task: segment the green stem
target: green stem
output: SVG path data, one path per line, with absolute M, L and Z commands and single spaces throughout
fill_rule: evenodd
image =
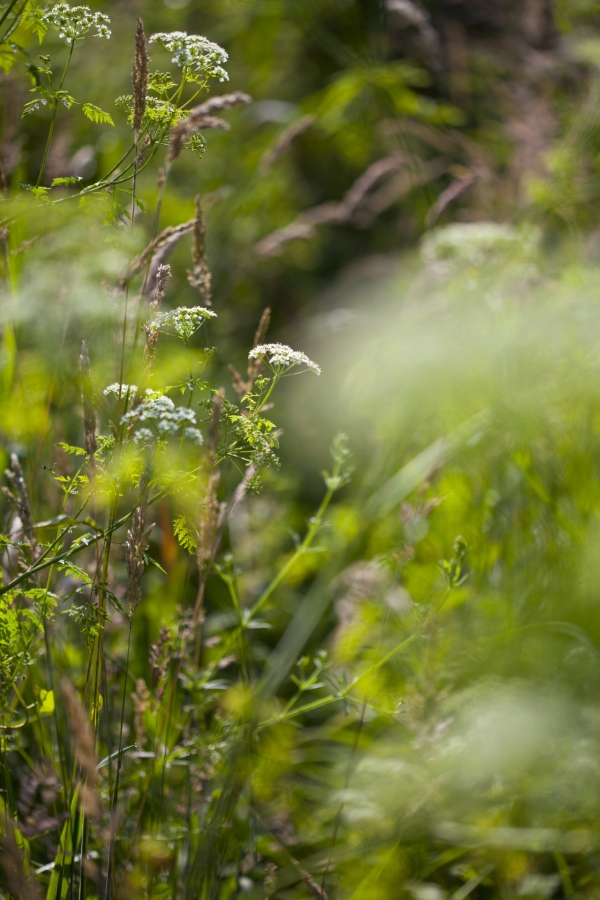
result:
M 440 601 L 423 620 L 417 629 L 407 638 L 398 644 L 389 652 L 358 675 L 345 687 L 334 695 L 330 695 L 286 712 L 280 713 L 257 725 L 257 729 L 293 718 L 303 713 L 315 710 L 346 698 L 358 683 L 381 668 L 400 652 L 411 644 L 419 637 L 442 608 L 450 595 L 452 588 L 448 588 Z
M 110 822 L 110 832 L 111 836 L 108 849 L 106 888 L 105 898 L 108 899 L 114 886 L 112 882 L 114 875 L 114 865 L 113 861 L 116 832 L 114 825 L 118 804 L 119 786 L 123 754 L 123 736 L 127 683 L 130 659 L 133 616 L 130 616 L 125 669 L 120 719 L 119 743 L 114 791 L 110 800 L 109 810 Z
M 27 0 L 24 0 L 24 3 L 18 11 L 13 21 L 9 26 L 4 34 L 0 38 L 0 44 L 5 43 L 18 26 L 23 12 L 26 6 Z M 0 22 L 1 25 L 2 23 L 10 12 L 17 0 L 13 0 L 13 1 Z
M 0 25 L 2 25 L 18 1 L 19 0 L 12 0 L 12 1 L 6 10 L 0 18 Z
M 53 112 L 48 136 L 42 163 L 36 184 L 36 187 L 39 187 L 43 176 L 52 140 L 58 107 L 58 99 L 55 97 Z M 59 86 L 58 91 L 62 89 L 71 60 L 75 44 L 75 40 L 71 40 L 68 58 L 63 72 Z
M 308 549 L 312 543 L 322 523 L 323 516 L 333 496 L 335 490 L 328 489 L 316 514 L 312 519 L 304 539 L 301 544 L 251 608 L 244 618 L 244 623 L 247 624 L 258 612 L 285 578 L 296 562 Z
M 253 418 L 258 415 L 260 411 L 264 408 L 281 376 L 281 374 L 273 370 L 274 374 L 269 387 L 264 397 L 257 405 L 253 411 L 251 417 Z

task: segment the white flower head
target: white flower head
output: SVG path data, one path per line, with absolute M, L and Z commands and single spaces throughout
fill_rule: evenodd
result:
M 176 309 L 159 314 L 154 318 L 150 324 L 150 328 L 155 331 L 163 331 L 171 327 L 179 337 L 186 341 L 190 339 L 193 335 L 203 324 L 207 319 L 216 317 L 216 313 L 211 310 L 199 306 L 197 307 L 180 307 Z
M 105 388 L 103 391 L 104 396 L 113 396 L 117 398 L 121 395 L 121 397 L 131 397 L 137 393 L 137 385 L 132 385 L 113 383 Z
M 202 73 L 209 77 L 215 77 L 222 81 L 228 80 L 228 74 L 223 67 L 229 58 L 226 51 L 218 45 L 199 35 L 189 35 L 185 32 L 176 31 L 168 33 L 156 33 L 150 37 L 149 42 L 159 42 L 166 49 L 173 54 L 172 62 L 182 68 L 186 68 L 196 73 Z
M 157 440 L 164 441 L 168 437 L 176 434 L 181 428 L 185 429 L 185 435 L 198 445 L 202 444 L 203 440 L 201 432 L 195 427 L 187 427 L 196 425 L 195 413 L 190 409 L 176 405 L 169 397 L 149 391 L 145 400 L 134 409 L 128 412 L 123 416 L 122 421 L 135 423 L 135 429 L 133 439 L 137 444 L 147 444 Z
M 70 6 L 66 3 L 58 3 L 47 13 L 43 17 L 43 21 L 53 25 L 59 29 L 59 38 L 66 38 L 68 43 L 94 36 L 90 32 L 95 28 L 95 36 L 109 38 L 111 38 L 110 19 L 106 14 L 92 12 L 88 6 Z
M 303 365 L 318 375 L 322 374 L 319 366 L 302 352 L 294 350 L 287 345 L 279 343 L 259 344 L 249 352 L 249 359 L 262 359 L 274 370 L 278 372 L 284 369 L 290 369 L 297 365 Z

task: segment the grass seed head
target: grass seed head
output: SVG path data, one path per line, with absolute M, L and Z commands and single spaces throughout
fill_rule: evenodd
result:
M 133 97 L 133 125 L 137 142 L 139 137 L 142 121 L 146 106 L 149 71 L 148 66 L 149 60 L 147 50 L 147 45 L 142 20 L 138 17 L 135 38 L 135 53 L 132 71 Z
M 65 705 L 68 723 L 70 727 L 71 742 L 76 761 L 80 767 L 83 782 L 80 786 L 79 800 L 82 811 L 90 818 L 99 818 L 101 811 L 100 802 L 96 791 L 97 779 L 97 766 L 98 762 L 95 749 L 95 737 L 85 710 L 78 698 L 74 688 L 70 681 L 64 679 L 61 683 L 61 691 Z
M 23 855 L 18 846 L 12 829 L 9 829 L 2 841 L 0 856 L 0 864 L 4 870 L 9 888 L 10 895 L 21 900 L 42 900 L 42 894 L 32 877 L 26 872 Z

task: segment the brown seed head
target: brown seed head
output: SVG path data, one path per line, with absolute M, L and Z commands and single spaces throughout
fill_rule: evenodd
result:
M 10 469 L 5 470 L 5 475 L 17 492 L 16 502 L 15 504 L 25 533 L 33 548 L 37 544 L 33 526 L 33 519 L 29 500 L 27 488 L 22 469 L 17 455 L 13 453 L 10 457 L 11 467 Z
M 71 733 L 71 740 L 74 756 L 80 767 L 83 782 L 80 786 L 79 801 L 84 814 L 91 818 L 97 818 L 100 814 L 100 803 L 96 792 L 97 778 L 97 759 L 95 749 L 95 738 L 86 712 L 79 700 L 72 683 L 65 679 L 61 683 L 61 689 Z
M 135 38 L 135 51 L 132 76 L 134 104 L 133 111 L 133 123 L 136 142 L 138 141 L 143 117 L 146 107 L 148 79 L 148 57 L 146 40 L 142 20 L 138 17 Z
M 209 475 L 206 488 L 202 512 L 198 530 L 199 534 L 197 553 L 198 564 L 201 577 L 203 576 L 208 565 L 213 556 L 213 549 L 219 522 L 219 505 L 217 495 L 217 490 L 220 479 L 219 469 L 213 469 Z
M 167 626 L 163 624 L 157 642 L 151 645 L 149 661 L 150 663 L 152 685 L 155 690 L 157 700 L 161 700 L 164 693 L 166 679 L 173 643 L 171 632 Z
M 21 900 L 41 900 L 42 893 L 33 877 L 26 872 L 23 855 L 16 842 L 13 830 L 9 829 L 2 840 L 2 848 L 0 854 L 0 863 L 6 875 L 10 895 Z
M 192 259 L 194 264 L 193 271 L 187 273 L 189 284 L 198 289 L 203 299 L 204 305 L 211 306 L 211 273 L 206 260 L 205 222 L 200 198 L 198 195 L 195 199 L 196 205 L 196 215 L 193 234 Z

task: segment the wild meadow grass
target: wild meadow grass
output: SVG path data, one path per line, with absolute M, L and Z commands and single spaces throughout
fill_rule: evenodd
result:
M 176 31 L 145 35 L 141 19 L 131 37 L 133 93 L 96 107 L 79 96 L 69 77 L 74 54 L 95 52 L 112 35 L 109 16 L 84 7 L 2 4 L 2 52 L 19 59 L 18 35 L 29 28 L 57 54 L 29 64 L 33 95 L 23 115 L 44 114 L 47 128 L 32 184 L 13 178 L 3 191 L 0 404 L 4 469 L 0 602 L 1 896 L 30 898 L 339 898 L 597 897 L 600 793 L 598 560 L 600 386 L 597 272 L 573 246 L 551 258 L 534 226 L 457 225 L 433 230 L 399 274 L 346 298 L 346 330 L 318 326 L 292 347 L 271 335 L 269 308 L 258 318 L 253 342 L 219 328 L 222 304 L 211 282 L 202 197 L 187 222 L 162 224 L 171 179 L 182 153 L 211 154 L 204 131 L 223 130 L 253 100 L 242 90 L 214 93 L 227 78 L 227 53 L 208 38 Z M 96 180 L 44 175 L 62 108 L 102 125 L 121 115 L 131 128 L 128 152 Z M 320 497 L 312 510 L 294 502 L 294 460 L 320 474 Z M 186 279 L 175 276 L 167 259 L 183 249 L 189 256 Z M 137 195 L 140 182 L 157 183 L 153 209 Z M 340 424 L 326 461 L 319 447 Z M 234 343 L 233 361 L 220 349 Z

